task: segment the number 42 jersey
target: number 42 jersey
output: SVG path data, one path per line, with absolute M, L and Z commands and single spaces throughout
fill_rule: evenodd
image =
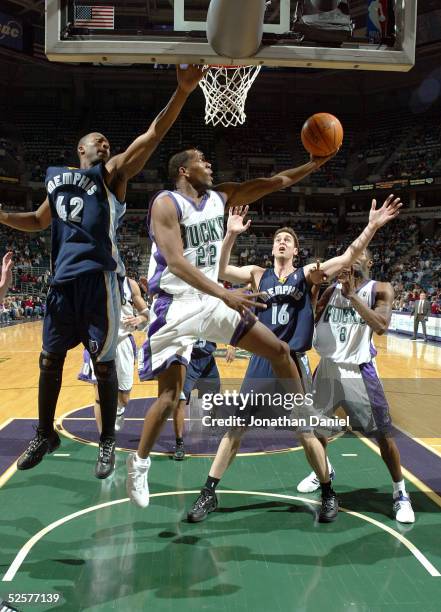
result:
M 116 233 L 126 209 L 125 204 L 120 202 L 104 183 L 104 164 L 100 163 L 88 169 L 79 169 L 67 167 L 48 167 L 45 183 L 52 216 L 52 247 L 51 251 L 53 283 L 59 284 L 71 281 L 83 274 L 101 271 L 114 271 L 124 276 L 124 267 L 120 259 L 116 242 Z

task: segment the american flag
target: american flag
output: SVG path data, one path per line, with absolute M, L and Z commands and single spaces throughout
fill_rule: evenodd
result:
M 81 27 L 85 27 L 93 29 L 114 29 L 114 6 L 89 6 L 79 5 L 75 6 L 74 21 L 74 26 Z

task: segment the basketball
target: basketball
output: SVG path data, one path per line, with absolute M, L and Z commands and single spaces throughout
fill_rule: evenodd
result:
M 303 126 L 301 133 L 301 137 L 303 145 L 308 152 L 313 155 L 319 157 L 325 157 L 334 153 L 339 149 L 343 141 L 343 127 L 339 120 L 331 114 L 325 113 L 317 113 L 307 119 Z

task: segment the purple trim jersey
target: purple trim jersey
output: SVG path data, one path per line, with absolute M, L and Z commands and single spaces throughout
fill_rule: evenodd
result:
M 159 196 L 169 195 L 175 206 L 177 218 L 179 222 L 184 250 L 184 257 L 194 266 L 214 282 L 218 282 L 219 261 L 224 232 L 224 213 L 225 203 L 220 194 L 214 191 L 208 191 L 200 203 L 196 204 L 193 200 L 175 191 L 164 191 L 155 196 L 150 206 L 147 222 L 152 245 L 151 256 L 148 273 L 149 292 L 154 295 L 165 293 L 169 295 L 198 294 L 197 290 L 170 272 L 164 257 L 157 244 L 151 225 L 151 211 Z
M 370 362 L 376 353 L 372 341 L 372 330 L 353 307 L 350 302 L 342 293 L 341 284 L 337 284 L 316 326 L 313 345 L 320 356 L 328 358 L 336 363 L 355 364 L 362 364 Z M 375 288 L 376 282 L 368 279 L 357 291 L 357 295 L 369 308 L 373 308 L 375 304 L 376 294 Z

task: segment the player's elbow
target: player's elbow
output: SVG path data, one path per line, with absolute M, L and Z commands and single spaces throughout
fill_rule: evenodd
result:
M 172 257 L 167 260 L 167 264 L 170 272 L 174 275 L 180 277 L 182 273 L 183 267 L 183 262 L 186 262 L 185 261 L 183 257 Z

